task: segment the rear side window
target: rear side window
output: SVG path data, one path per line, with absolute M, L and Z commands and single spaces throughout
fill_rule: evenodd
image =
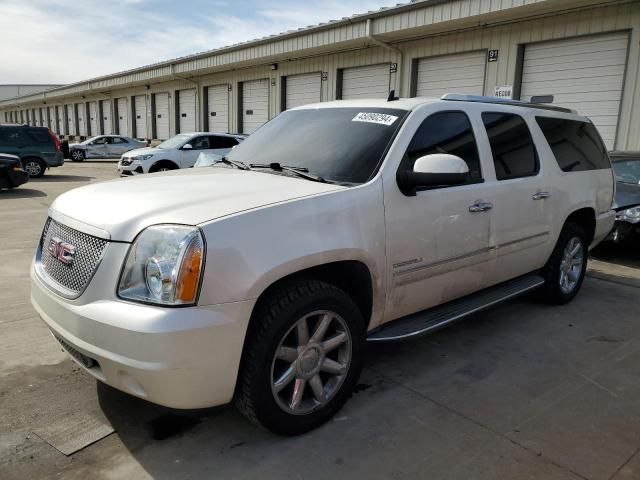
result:
M 435 113 L 424 120 L 414 136 L 408 149 L 407 154 L 401 165 L 401 170 L 412 170 L 417 159 L 425 155 L 443 153 L 457 156 L 464 160 L 468 166 L 472 183 L 483 181 L 477 145 L 471 124 L 466 114 L 458 111 Z
M 482 117 L 488 136 L 492 152 L 497 180 L 504 180 L 532 176 L 536 175 L 539 171 L 539 164 L 536 150 L 527 124 L 520 116 L 512 114 L 497 113 L 483 113 Z
M 25 130 L 25 137 L 23 137 L 23 143 L 31 145 L 50 145 L 53 141 L 47 130 L 43 129 L 33 128 L 29 128 Z
M 209 136 L 210 142 L 210 149 L 220 149 L 231 148 L 238 144 L 237 140 L 231 137 L 221 136 Z
M 565 172 L 575 172 L 610 168 L 607 151 L 595 127 L 590 123 L 571 120 L 547 117 L 537 117 L 536 120 L 549 144 L 559 166 Z

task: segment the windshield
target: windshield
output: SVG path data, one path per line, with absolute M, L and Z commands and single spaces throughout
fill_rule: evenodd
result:
M 156 148 L 163 149 L 171 149 L 176 148 L 180 146 L 192 136 L 185 134 L 180 134 L 165 141 L 159 144 Z
M 249 164 L 266 164 L 277 163 L 288 166 L 307 168 L 308 172 L 330 181 L 349 184 L 364 183 L 374 176 L 386 151 L 408 112 L 402 109 L 366 108 L 327 108 L 286 111 L 266 124 L 233 149 L 228 155 L 229 160 L 239 161 Z
M 613 163 L 613 168 L 616 176 L 616 180 L 621 183 L 640 184 L 640 159 L 635 159 L 633 160 L 617 161 Z

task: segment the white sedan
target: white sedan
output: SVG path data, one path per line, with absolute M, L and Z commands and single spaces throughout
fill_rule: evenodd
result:
M 141 148 L 128 152 L 122 156 L 118 165 L 118 173 L 122 176 L 126 176 L 193 167 L 200 153 L 211 153 L 223 156 L 229 153 L 231 149 L 245 139 L 247 135 L 235 134 L 224 134 L 200 132 L 180 134 L 163 142 L 156 147 L 150 148 Z
M 132 138 L 119 135 L 101 135 L 89 139 L 83 142 L 69 145 L 69 155 L 72 161 L 78 162 L 86 159 L 97 158 L 117 158 L 128 151 L 146 146 L 146 142 L 140 141 Z

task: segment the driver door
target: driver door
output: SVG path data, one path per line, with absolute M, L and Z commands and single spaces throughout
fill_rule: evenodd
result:
M 385 181 L 384 189 L 387 238 L 387 277 L 389 297 L 384 321 L 388 321 L 438 305 L 476 291 L 487 285 L 493 276 L 494 252 L 490 247 L 490 231 L 493 212 L 491 208 L 492 193 L 482 177 L 487 168 L 481 160 L 472 121 L 464 111 L 435 112 L 423 118 L 400 163 L 399 170 L 412 170 L 416 160 L 424 155 L 444 153 L 458 156 L 466 162 L 471 175 L 467 184 L 418 190 L 414 196 L 407 196 L 400 191 L 396 182 Z
M 195 163 L 199 154 L 204 150 L 209 150 L 210 146 L 209 136 L 199 136 L 193 138 L 182 147 L 180 151 L 179 162 L 180 168 L 187 168 L 192 167 Z M 192 148 L 185 148 L 186 145 L 191 145 Z
M 87 158 L 103 158 L 106 156 L 107 148 L 107 137 L 98 137 L 89 144 L 86 149 L 87 153 Z

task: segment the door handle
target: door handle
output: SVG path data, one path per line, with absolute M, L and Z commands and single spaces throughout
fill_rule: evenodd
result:
M 533 200 L 542 200 L 547 199 L 551 197 L 551 194 L 548 192 L 536 192 L 532 197 Z
M 474 213 L 485 212 L 490 210 L 493 208 L 493 204 L 488 202 L 479 202 L 474 204 L 469 207 L 469 212 Z

